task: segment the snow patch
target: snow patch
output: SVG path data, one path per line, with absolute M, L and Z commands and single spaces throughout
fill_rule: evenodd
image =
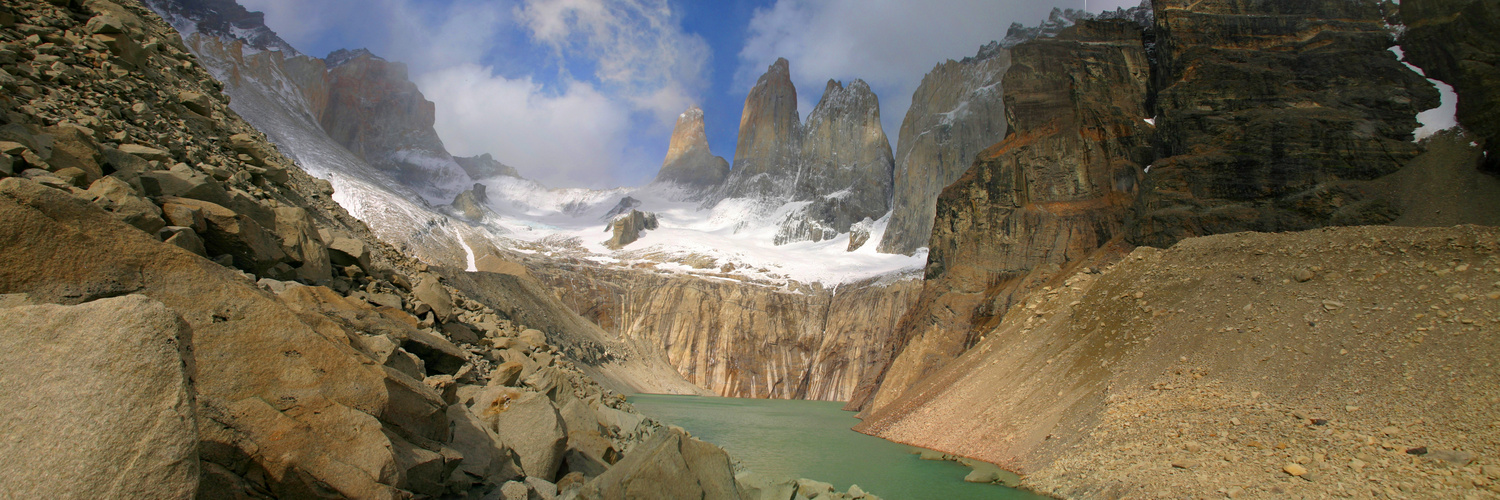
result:
M 1456 114 L 1457 96 L 1452 86 L 1432 78 L 1427 78 L 1440 92 L 1441 98 L 1439 106 L 1419 113 L 1417 119 L 1421 126 L 1414 131 L 1414 140 L 1419 141 L 1432 136 L 1437 132 L 1450 129 L 1458 125 Z M 1389 50 L 1395 54 L 1399 61 L 1418 74 L 1426 77 L 1425 71 L 1418 67 L 1406 61 L 1403 49 L 1399 46 L 1392 46 Z

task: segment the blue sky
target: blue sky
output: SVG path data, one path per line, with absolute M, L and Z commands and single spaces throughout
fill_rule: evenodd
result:
M 971 56 L 980 45 L 1002 37 L 1012 21 L 1035 25 L 1054 7 L 1083 8 L 1083 0 L 952 0 L 930 1 L 849 0 L 240 0 L 248 9 L 266 12 L 268 25 L 299 50 L 319 58 L 336 49 L 364 47 L 385 58 L 409 64 L 412 79 L 437 106 L 437 129 L 450 151 L 459 155 L 490 154 L 549 186 L 602 188 L 645 184 L 659 169 L 676 115 L 693 103 L 703 108 L 712 152 L 731 160 L 741 112 L 748 89 L 776 56 L 789 59 L 803 118 L 816 103 L 827 80 L 866 79 L 881 100 L 882 123 L 893 145 L 911 96 L 924 74 L 939 62 Z M 1087 6 L 1093 11 L 1138 4 L 1138 0 L 1091 0 Z

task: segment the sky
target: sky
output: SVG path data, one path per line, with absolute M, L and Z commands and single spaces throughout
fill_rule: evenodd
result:
M 1081 0 L 468 0 L 239 0 L 248 10 L 266 12 L 266 24 L 301 52 L 320 58 L 339 48 L 367 48 L 380 57 L 408 64 L 411 78 L 437 109 L 436 129 L 451 153 L 462 156 L 488 153 L 530 178 L 553 187 L 608 188 L 649 183 L 660 167 L 677 116 L 691 104 L 703 108 L 711 151 L 732 161 L 741 112 L 749 89 L 776 57 L 788 58 L 803 119 L 816 104 L 827 80 L 865 79 L 880 99 L 883 127 L 893 146 L 912 95 L 925 73 L 943 61 L 974 55 L 982 44 L 1002 38 L 1012 21 L 1034 26 L 1054 7 L 1085 8 Z M 1089 0 L 1086 8 L 1095 12 L 1140 4 L 1138 0 Z

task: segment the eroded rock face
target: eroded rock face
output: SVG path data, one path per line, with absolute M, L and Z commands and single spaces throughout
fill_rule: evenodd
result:
M 874 403 L 877 408 L 893 401 L 907 388 L 974 344 L 975 336 L 1039 282 L 1033 275 L 1084 257 L 1122 233 L 1126 210 L 1134 199 L 1136 179 L 1150 154 L 1151 127 L 1144 121 L 1149 68 L 1139 26 L 1125 21 L 1084 21 L 1056 36 L 1017 45 L 1012 51 L 1012 65 L 1005 77 L 1005 107 L 1011 135 L 980 154 L 973 167 L 939 197 L 923 294 L 918 303 L 901 319 L 897 345 L 903 346 L 886 373 Z
M 659 184 L 669 183 L 694 191 L 700 192 L 720 186 L 729 175 L 729 164 L 724 158 L 715 156 L 711 153 L 704 128 L 703 112 L 698 106 L 691 106 L 679 117 L 670 140 L 668 151 L 661 169 L 653 182 Z
M 1132 215 L 1130 242 L 1164 248 L 1183 237 L 1241 231 L 1287 231 L 1334 225 L 1389 223 L 1395 217 L 1385 204 L 1355 189 L 1341 189 L 1340 181 L 1368 180 L 1392 173 L 1422 151 L 1412 141 L 1416 112 L 1438 106 L 1438 94 L 1429 82 L 1404 67 L 1387 48 L 1392 44 L 1379 5 L 1369 2 L 1317 1 L 1275 1 L 1250 4 L 1226 1 L 1161 0 L 1156 2 L 1156 109 L 1159 144 L 1156 160 Z
M 910 254 L 928 243 L 935 214 L 937 197 L 945 187 L 957 180 L 972 164 L 976 153 L 1004 138 L 1007 130 L 1002 99 L 1002 79 L 1010 65 L 1010 51 L 998 46 L 986 46 L 974 57 L 940 64 L 927 74 L 915 92 L 899 133 L 895 158 L 894 189 L 891 219 L 879 247 L 880 252 Z
M 320 117 L 320 123 L 330 137 L 375 166 L 388 169 L 406 185 L 439 187 L 469 180 L 468 176 L 446 151 L 433 128 L 435 121 L 435 105 L 426 99 L 408 77 L 405 64 L 385 60 L 362 49 L 354 51 L 338 51 L 328 55 L 328 105 Z
M 893 339 L 895 322 L 914 301 L 922 284 L 912 276 L 880 279 L 841 285 L 836 290 L 810 287 L 794 293 L 754 284 L 686 277 L 669 277 L 647 272 L 607 270 L 572 265 L 537 269 L 540 279 L 560 290 L 563 302 L 585 318 L 622 337 L 639 340 L 658 349 L 673 367 L 690 381 L 723 396 L 846 401 Z
M 479 180 L 500 176 L 506 176 L 518 178 L 522 178 L 521 174 L 513 167 L 495 160 L 490 154 L 486 153 L 477 156 L 469 157 L 454 157 L 454 159 L 472 179 Z
M 1483 138 L 1487 155 L 1482 166 L 1490 173 L 1500 173 L 1500 71 L 1494 63 L 1500 58 L 1500 42 L 1493 34 L 1500 31 L 1500 3 L 1492 0 L 1414 0 L 1400 4 L 1400 18 L 1407 28 L 1400 41 L 1408 60 L 1420 67 L 1430 76 L 1452 85 L 1459 98 L 1457 116 L 1463 126 Z

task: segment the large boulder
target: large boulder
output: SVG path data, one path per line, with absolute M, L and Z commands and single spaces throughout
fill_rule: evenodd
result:
M 0 408 L 0 427 L 7 437 L 0 441 L 0 491 L 13 498 L 193 498 L 198 488 L 199 468 L 191 382 L 191 328 L 165 305 L 142 295 L 130 295 L 69 306 L 50 304 L 0 309 Z
M 301 263 L 297 270 L 297 277 L 308 281 L 317 282 L 328 280 L 332 277 L 332 267 L 327 249 L 307 211 L 296 207 L 280 207 L 275 209 L 275 229 L 282 242 L 283 249 L 292 260 Z
M 198 496 L 217 498 L 250 488 L 282 497 L 341 496 L 361 498 L 396 498 L 403 494 L 396 488 L 405 473 L 395 458 L 393 436 L 382 431 L 389 422 L 411 435 L 446 442 L 447 428 L 439 396 L 415 393 L 405 384 L 387 384 L 388 372 L 352 347 L 348 330 L 325 324 L 314 329 L 278 298 L 262 290 L 241 275 L 147 235 L 85 201 L 21 178 L 0 179 L 0 262 L 0 293 L 25 293 L 38 302 L 73 304 L 133 293 L 145 294 L 177 312 L 191 326 L 198 403 L 199 454 L 205 471 Z M 437 405 L 415 411 L 410 401 L 438 399 Z
M 578 498 L 610 500 L 648 498 L 665 500 L 672 499 L 740 499 L 739 493 L 727 453 L 713 445 L 699 440 L 674 427 L 657 432 L 647 441 L 637 446 L 606 472 L 586 485 Z
M 551 480 L 555 479 L 566 449 L 567 431 L 563 420 L 552 401 L 542 394 L 505 387 L 488 387 L 475 396 L 471 411 L 499 436 L 500 440 L 518 455 L 521 466 L 527 475 Z
M 144 172 L 140 176 L 140 180 L 148 195 L 155 196 L 181 197 L 204 201 L 220 205 L 228 205 L 230 201 L 228 193 L 217 181 L 210 176 L 193 170 L 184 164 L 178 164 L 170 169 Z
M 177 215 L 185 210 L 189 213 L 201 214 L 202 219 L 207 222 L 207 231 L 203 234 L 207 251 L 212 256 L 227 254 L 233 256 L 236 267 L 260 274 L 286 260 L 287 256 L 276 239 L 254 220 L 218 204 L 202 200 L 172 197 L 164 199 L 163 209 L 174 226 L 192 226 L 192 220 L 176 220 Z
M 627 213 L 614 217 L 606 228 L 613 236 L 604 244 L 611 249 L 620 249 L 639 239 L 645 231 L 657 229 L 659 225 L 657 214 L 632 209 Z
M 138 196 L 132 187 L 124 181 L 114 177 L 102 177 L 92 183 L 86 193 L 86 197 L 102 208 L 111 212 L 119 219 L 150 234 L 154 234 L 166 225 L 160 209 L 154 204 L 142 197 Z
M 412 291 L 416 297 L 432 309 L 438 321 L 443 322 L 451 321 L 454 317 L 455 312 L 451 296 L 441 285 L 437 276 L 430 274 L 423 274 L 417 286 Z

